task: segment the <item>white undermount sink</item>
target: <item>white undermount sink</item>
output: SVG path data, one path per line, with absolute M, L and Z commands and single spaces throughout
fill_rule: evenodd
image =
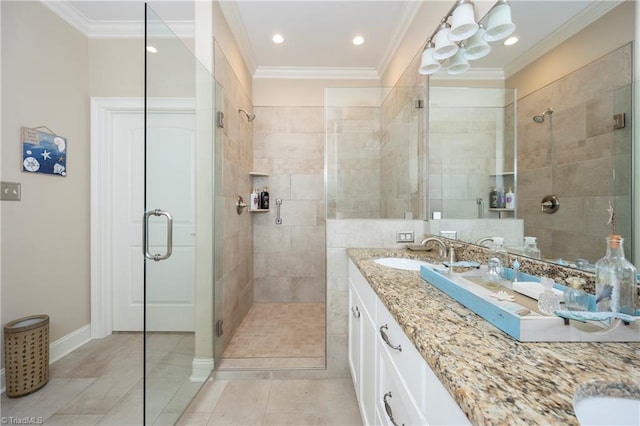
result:
M 424 261 L 417 260 L 413 259 L 403 258 L 388 257 L 384 258 L 375 259 L 374 262 L 379 264 L 383 266 L 397 269 L 415 271 L 420 271 L 421 264 L 432 268 L 437 266 Z
M 600 385 L 601 389 L 595 390 L 598 385 L 596 381 L 595 384 L 587 384 L 578 389 L 574 397 L 574 411 L 581 426 L 592 425 L 640 425 L 640 407 L 639 390 L 635 389 L 629 392 L 628 395 L 620 396 L 620 387 L 615 385 Z M 617 392 L 611 392 L 612 389 Z

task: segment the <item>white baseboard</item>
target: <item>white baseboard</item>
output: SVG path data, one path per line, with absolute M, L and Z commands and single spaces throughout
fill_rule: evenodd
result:
M 213 369 L 214 365 L 214 361 L 212 358 L 204 359 L 194 358 L 192 362 L 192 373 L 189 379 L 192 382 L 197 382 L 201 383 L 206 381 Z
M 49 362 L 50 364 L 60 359 L 74 350 L 83 345 L 91 340 L 91 326 L 88 324 L 51 343 L 50 342 L 49 355 Z M 3 394 L 6 390 L 5 373 L 4 367 L 0 372 L 0 390 Z

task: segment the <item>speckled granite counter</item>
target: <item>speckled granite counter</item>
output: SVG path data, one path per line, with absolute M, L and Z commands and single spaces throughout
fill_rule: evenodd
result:
M 429 260 L 429 252 L 414 252 L 404 249 L 364 249 L 352 248 L 347 250 L 348 254 L 421 354 L 473 424 L 486 425 L 578 424 L 572 408 L 573 395 L 578 386 L 594 379 L 604 379 L 637 389 L 640 384 L 640 343 L 522 343 L 513 339 L 421 278 L 418 272 L 393 269 L 376 264 L 373 260 L 382 257 L 402 257 Z

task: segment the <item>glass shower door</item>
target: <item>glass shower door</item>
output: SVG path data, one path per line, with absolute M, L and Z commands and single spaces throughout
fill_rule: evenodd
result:
M 143 243 L 144 249 L 144 424 L 175 424 L 213 367 L 213 243 L 213 95 L 215 90 L 212 77 L 197 61 L 191 52 L 147 4 L 145 27 L 145 162 Z

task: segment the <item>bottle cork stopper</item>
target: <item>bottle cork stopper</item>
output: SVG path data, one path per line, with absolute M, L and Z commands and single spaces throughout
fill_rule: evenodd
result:
M 612 234 L 610 236 L 609 234 L 610 248 L 614 249 L 617 248 L 621 247 L 620 246 L 620 243 L 622 239 L 622 235 Z

